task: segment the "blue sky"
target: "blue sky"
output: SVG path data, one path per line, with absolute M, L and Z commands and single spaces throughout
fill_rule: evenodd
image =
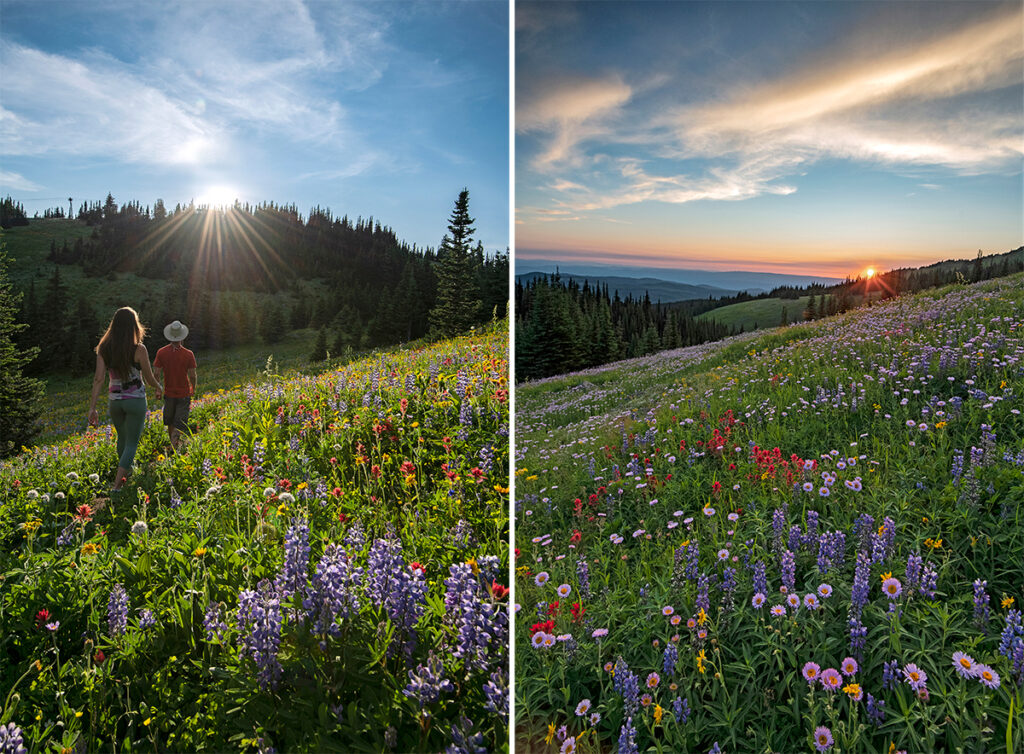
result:
M 438 247 L 459 191 L 468 187 L 477 236 L 489 253 L 509 246 L 508 135 L 508 4 L 496 1 L 351 3 L 284 0 L 245 2 L 69 2 L 0 0 L 0 192 L 23 202 L 28 213 L 87 200 L 102 200 L 110 190 L 118 201 L 163 199 L 168 206 L 196 200 L 294 203 L 304 215 L 316 204 L 352 218 L 374 216 L 411 244 Z
M 519 268 L 531 259 L 582 260 L 656 267 L 742 269 L 843 276 L 874 266 L 884 269 L 1005 251 L 1024 244 L 1022 157 L 1024 150 L 1024 20 L 1020 2 L 915 2 L 516 2 L 516 257 Z

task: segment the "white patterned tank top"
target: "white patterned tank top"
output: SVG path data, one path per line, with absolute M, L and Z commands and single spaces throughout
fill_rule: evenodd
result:
M 138 398 L 146 395 L 144 383 L 139 369 L 133 365 L 130 370 L 128 381 L 123 381 L 117 377 L 113 371 L 108 370 L 109 384 L 109 399 L 112 400 Z

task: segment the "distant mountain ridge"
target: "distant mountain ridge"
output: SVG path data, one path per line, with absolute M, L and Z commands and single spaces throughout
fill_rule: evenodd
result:
M 804 287 L 815 283 L 830 285 L 841 283 L 844 279 L 834 277 L 736 270 L 732 271 L 711 271 L 703 270 L 621 266 L 622 265 L 577 264 L 545 259 L 518 260 L 516 280 L 524 281 L 526 276 L 540 274 L 550 274 L 558 270 L 563 278 L 571 277 L 580 281 L 616 278 L 636 280 L 644 279 L 695 287 L 706 287 L 723 291 L 722 295 L 734 295 L 738 292 L 745 291 L 754 295 L 782 286 Z M 709 294 L 703 291 L 690 298 L 706 298 Z M 663 303 L 673 300 L 685 299 L 663 299 Z
M 734 295 L 740 291 L 705 285 L 692 285 L 648 277 L 637 278 L 620 276 L 600 276 L 559 273 L 562 282 L 573 281 L 582 286 L 586 280 L 593 287 L 606 285 L 612 298 L 617 293 L 622 300 L 631 295 L 634 299 L 641 299 L 647 294 L 653 303 L 667 303 L 686 300 L 729 297 Z M 516 276 L 516 281 L 525 285 L 541 277 L 549 277 L 554 273 L 538 272 L 527 272 Z

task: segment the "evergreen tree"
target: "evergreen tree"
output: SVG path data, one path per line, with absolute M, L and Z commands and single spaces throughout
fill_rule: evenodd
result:
M 22 372 L 24 366 L 35 357 L 37 349 L 19 349 L 14 341 L 14 336 L 26 326 L 16 320 L 21 295 L 14 293 L 8 274 L 8 259 L 5 246 L 0 242 L 0 457 L 7 457 L 19 451 L 21 447 L 28 444 L 37 432 L 36 421 L 42 411 L 43 386 L 40 381 L 26 377 Z
M 328 358 L 326 328 L 322 327 L 318 330 L 318 335 L 312 352 L 309 358 L 311 362 L 320 362 L 324 361 Z
M 477 289 L 475 264 L 470 245 L 474 230 L 468 208 L 468 189 L 463 189 L 455 203 L 448 227 L 449 233 L 442 239 L 437 270 L 437 301 L 429 316 L 431 334 L 437 337 L 448 337 L 464 332 L 477 321 L 481 304 Z
M 260 335 L 266 344 L 272 345 L 281 341 L 284 337 L 287 327 L 281 305 L 272 297 L 263 312 L 260 324 Z

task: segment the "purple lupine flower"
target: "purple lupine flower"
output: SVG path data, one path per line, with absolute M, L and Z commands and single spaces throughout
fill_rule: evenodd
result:
M 621 728 L 618 743 L 618 750 L 619 754 L 638 754 L 638 748 L 635 741 L 636 731 L 632 723 L 632 715 L 629 715 Z
M 730 612 L 734 604 L 734 593 L 737 586 L 736 573 L 736 568 L 730 566 L 723 569 L 723 579 L 720 588 L 724 595 L 723 604 L 726 613 Z
M 697 584 L 697 594 L 695 604 L 696 608 L 703 608 L 706 613 L 710 611 L 709 587 L 710 589 L 711 577 L 707 574 L 702 572 L 698 575 Z
M 1010 609 L 1005 618 L 1006 624 L 1001 636 L 998 652 L 1009 660 L 1014 669 L 1012 673 L 1019 686 L 1024 682 L 1024 623 L 1021 611 L 1017 609 Z
M 802 528 L 798 525 L 794 525 L 790 527 L 787 543 L 788 549 L 794 552 L 799 552 L 802 541 L 803 541 Z
M 487 699 L 485 706 L 487 710 L 496 714 L 502 723 L 507 723 L 509 712 L 508 676 L 502 667 L 490 674 L 490 678 L 484 685 L 484 692 Z
M 754 591 L 756 593 L 768 594 L 768 585 L 766 573 L 766 567 L 765 563 L 761 561 L 757 561 L 753 567 L 753 574 L 752 579 Z
M 809 510 L 806 515 L 807 524 L 806 529 L 806 533 L 802 540 L 803 547 L 808 547 L 816 541 L 818 532 L 819 518 L 819 513 L 815 510 Z
M 868 693 L 866 697 L 867 714 L 872 723 L 878 728 L 883 726 L 885 719 L 885 704 L 884 700 L 875 698 L 872 694 Z
M 985 591 L 988 582 L 977 578 L 973 583 L 974 624 L 984 633 L 987 633 L 987 627 L 990 617 L 989 600 L 989 596 Z
M 883 679 L 882 684 L 884 689 L 890 690 L 894 690 L 898 684 L 899 664 L 898 660 L 884 662 L 883 669 Z
M 780 508 L 776 508 L 773 512 L 772 523 L 773 535 L 773 548 L 780 551 L 783 535 L 783 530 L 785 526 L 786 513 L 784 509 Z
M 580 594 L 584 599 L 589 598 L 590 594 L 589 575 L 589 567 L 585 558 L 578 558 L 576 566 L 577 581 Z
M 859 615 L 851 617 L 848 622 L 850 641 L 850 650 L 853 655 L 859 658 L 863 658 L 863 652 L 866 642 L 867 632 L 867 628 L 860 620 Z
M 307 576 L 310 552 L 308 523 L 302 517 L 293 517 L 286 534 L 284 546 L 285 550 L 285 556 L 282 569 L 277 578 L 276 584 L 283 600 L 287 599 L 293 595 L 297 595 L 301 599 L 306 592 Z
M 453 650 L 454 657 L 465 660 L 467 667 L 474 666 L 483 669 L 487 666 L 490 650 L 501 645 L 507 634 L 507 612 L 501 604 L 493 603 L 487 591 L 474 574 L 470 564 L 452 564 L 449 568 L 450 577 L 444 581 L 446 591 L 445 596 L 446 618 L 450 620 L 458 630 L 457 642 Z
M 628 665 L 620 655 L 616 660 L 612 676 L 613 690 L 617 693 L 622 693 L 622 684 L 626 673 L 630 671 Z
M 242 657 L 250 656 L 257 668 L 257 679 L 261 688 L 266 689 L 275 687 L 283 672 L 278 656 L 282 627 L 282 614 L 279 594 L 269 580 L 263 580 L 257 586 L 257 590 L 243 590 L 239 595 L 239 602 L 237 614 L 237 626 L 239 631 L 240 653 Z
M 427 586 L 425 576 L 421 570 L 410 570 L 402 557 L 402 546 L 400 540 L 388 538 L 375 540 L 368 553 L 365 584 L 365 593 L 374 604 L 385 609 L 396 630 L 395 645 L 401 640 L 401 647 L 407 656 L 411 655 L 416 643 L 415 627 L 424 611 Z M 388 647 L 390 652 L 395 647 Z
M 868 514 L 860 514 L 854 522 L 853 529 L 853 536 L 856 541 L 856 546 L 858 550 L 871 550 L 871 537 L 874 531 L 874 517 Z
M 925 564 L 922 570 L 920 584 L 918 591 L 923 595 L 933 599 L 936 595 L 937 591 L 938 572 L 929 564 Z
M 308 616 L 313 619 L 312 632 L 316 634 L 338 636 L 341 630 L 337 622 L 338 617 L 347 617 L 359 611 L 360 606 L 357 589 L 362 582 L 363 569 L 354 566 L 353 561 L 344 548 L 336 544 L 329 544 L 318 562 L 309 591 L 302 604 Z
M 445 750 L 445 754 L 487 754 L 482 733 L 478 731 L 473 732 L 474 724 L 470 719 L 460 714 L 459 724 L 451 726 L 451 736 L 452 742 Z
M 858 553 L 851 595 L 851 612 L 859 617 L 868 600 L 870 588 L 869 582 L 871 561 L 864 551 Z
M 684 724 L 686 723 L 690 715 L 691 711 L 688 703 L 688 699 L 681 699 L 677 696 L 673 702 L 673 706 L 676 722 Z
M 914 551 L 908 556 L 905 577 L 905 587 L 909 595 L 920 586 L 923 560 L 918 551 Z
M 420 709 L 438 700 L 442 693 L 453 693 L 455 688 L 449 679 L 444 676 L 444 669 L 442 660 L 431 651 L 428 655 L 427 665 L 418 664 L 415 670 L 408 670 L 409 682 L 402 693 L 418 702 Z
M 24 744 L 23 734 L 20 728 L 13 721 L 5 725 L 0 724 L 0 751 L 4 754 L 28 754 L 28 750 Z
M 666 677 L 673 675 L 675 670 L 676 664 L 678 660 L 678 651 L 675 643 L 669 642 L 664 649 L 663 658 L 663 671 Z
M 459 519 L 451 531 L 451 538 L 454 545 L 460 549 L 466 549 L 470 547 L 475 546 L 476 542 L 471 525 L 465 519 Z
M 366 540 L 364 528 L 361 522 L 357 522 L 347 531 L 342 543 L 353 552 L 358 552 L 362 550 Z
M 692 581 L 698 577 L 698 569 L 699 547 L 696 539 L 692 539 L 689 544 L 685 546 L 685 557 L 686 561 L 685 576 L 688 580 Z
M 154 614 L 152 610 L 147 608 L 142 608 L 138 614 L 138 621 L 140 629 L 144 630 L 154 626 L 157 622 Z
M 228 627 L 224 621 L 222 615 L 220 603 L 210 602 L 206 609 L 203 623 L 206 637 L 208 641 L 221 640 Z
M 129 600 L 126 592 L 122 585 L 118 583 L 115 584 L 110 593 L 108 603 L 108 627 L 111 634 L 116 636 L 124 633 L 126 629 L 128 616 Z
M 712 747 L 707 754 L 723 754 L 721 749 L 718 741 L 715 741 Z
M 782 583 L 786 588 L 788 592 L 793 592 L 795 588 L 795 560 L 794 553 L 789 550 L 785 550 L 782 554 L 780 566 Z

